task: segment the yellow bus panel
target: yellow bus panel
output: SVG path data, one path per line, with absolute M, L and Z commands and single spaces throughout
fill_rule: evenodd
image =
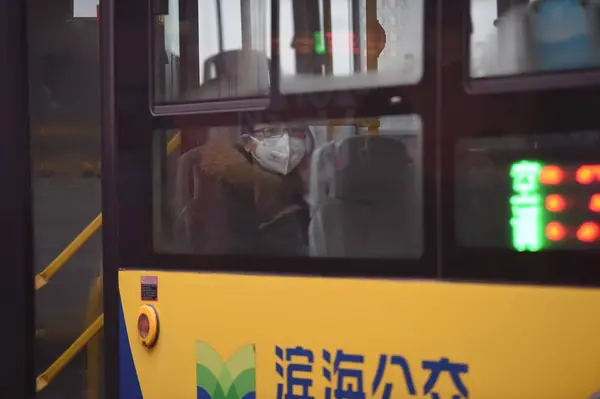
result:
M 507 399 L 589 399 L 600 387 L 599 290 L 416 281 L 259 276 L 153 271 L 123 270 L 119 272 L 121 305 L 120 380 L 121 397 L 153 399 L 255 399 L 356 398 Z M 158 316 L 158 337 L 154 346 L 144 346 L 138 334 L 148 326 L 138 323 L 138 312 L 143 305 L 152 305 Z

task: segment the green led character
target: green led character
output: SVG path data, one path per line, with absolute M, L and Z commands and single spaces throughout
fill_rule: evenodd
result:
M 314 50 L 316 54 L 321 55 L 322 55 L 326 53 L 326 46 L 324 37 L 322 32 L 321 31 L 317 31 L 315 32 L 314 33 Z
M 514 248 L 518 251 L 539 251 L 542 247 L 543 242 L 542 237 L 542 198 L 538 191 L 539 187 L 539 182 L 538 177 L 542 167 L 541 163 L 530 161 L 521 161 L 513 164 L 510 171 L 510 175 L 512 179 L 514 195 L 510 199 L 512 217 L 509 222 L 512 228 L 512 243 Z

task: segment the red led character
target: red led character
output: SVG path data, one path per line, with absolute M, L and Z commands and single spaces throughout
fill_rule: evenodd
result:
M 546 229 L 546 236 L 549 240 L 554 241 L 560 241 L 564 239 L 566 235 L 566 229 L 560 222 L 554 221 L 547 224 Z
M 327 43 L 328 54 L 331 55 L 333 55 L 333 33 L 331 32 L 325 32 L 325 39 Z
M 596 193 L 597 194 L 593 194 L 589 202 L 589 210 L 595 212 L 600 212 L 600 194 Z
M 600 165 L 582 165 L 577 169 L 576 174 L 576 181 L 580 184 L 586 185 L 591 184 L 596 181 L 600 181 Z
M 357 41 L 357 35 L 351 33 L 349 34 L 350 42 L 350 47 L 352 50 L 353 54 L 358 54 L 360 53 L 359 48 L 359 44 Z
M 558 185 L 562 183 L 565 178 L 565 174 L 563 170 L 559 166 L 553 165 L 547 165 L 542 168 L 539 175 L 539 180 L 542 184 L 547 185 Z
M 597 240 L 600 234 L 600 229 L 596 223 L 592 222 L 584 222 L 577 231 L 577 239 L 582 242 L 589 243 L 593 242 Z
M 545 199 L 545 206 L 548 211 L 553 212 L 562 212 L 566 207 L 566 200 L 561 195 L 557 194 L 549 194 Z

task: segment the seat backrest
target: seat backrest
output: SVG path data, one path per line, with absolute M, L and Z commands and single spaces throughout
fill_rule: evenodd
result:
M 251 97 L 268 95 L 270 85 L 270 60 L 265 53 L 254 50 L 233 50 L 215 54 L 205 60 L 203 70 L 202 83 L 199 87 L 187 91 L 185 97 L 186 101 L 216 100 L 239 97 Z
M 409 157 L 401 137 L 371 136 L 354 136 L 335 144 L 334 164 L 336 169 L 333 180 L 333 187 L 327 199 L 321 201 L 313 213 L 310 229 L 311 256 L 337 257 L 378 258 L 418 256 L 421 252 L 420 199 L 415 178 L 414 161 Z
M 536 68 L 543 70 L 556 70 L 597 66 L 599 60 L 598 43 L 598 5 L 591 2 L 585 2 L 581 0 L 543 0 L 529 7 L 529 21 L 532 34 Z
M 240 97 L 265 95 L 269 93 L 270 73 L 270 61 L 266 54 L 256 50 L 246 49 L 244 50 L 232 50 L 219 53 L 207 59 L 204 64 L 203 80 L 204 84 L 216 81 L 228 84 L 223 86 L 221 93 L 223 97 Z

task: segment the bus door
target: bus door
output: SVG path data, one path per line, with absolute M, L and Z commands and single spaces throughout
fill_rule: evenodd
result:
M 448 381 L 426 385 L 428 361 L 444 366 L 445 350 L 420 344 L 421 334 L 410 328 L 426 319 L 408 303 L 420 300 L 420 289 L 433 290 L 434 284 L 402 282 L 397 277 L 432 278 L 436 275 L 435 133 L 436 129 L 436 0 L 377 2 L 373 0 L 246 0 L 142 2 L 137 0 L 101 1 L 103 80 L 103 213 L 106 367 L 106 397 L 182 398 L 329 397 L 383 397 L 424 392 L 428 395 L 468 395 L 464 387 Z M 406 327 L 389 329 L 392 318 Z M 202 130 L 203 140 L 186 139 Z M 169 73 L 157 73 L 168 62 Z
M 442 274 L 449 279 L 482 281 L 482 294 L 470 298 L 480 302 L 482 314 L 490 329 L 477 331 L 488 358 L 482 357 L 482 364 L 489 364 L 482 397 L 555 397 L 588 398 L 600 388 L 596 375 L 599 370 L 600 346 L 591 332 L 597 323 L 586 315 L 600 304 L 600 273 L 594 266 L 600 258 L 599 180 L 597 176 L 600 148 L 600 120 L 593 104 L 600 100 L 600 62 L 598 58 L 598 13 L 593 2 L 549 0 L 507 3 L 494 0 L 473 0 L 445 6 L 442 13 L 441 125 L 440 138 L 442 197 Z
M 2 130 L 0 137 L 0 185 L 2 192 L 0 203 L 0 225 L 4 233 L 0 245 L 0 279 L 3 287 L 0 293 L 0 302 L 4 305 L 2 327 L 0 331 L 0 338 L 5 344 L 3 361 L 0 365 L 0 392 L 7 397 L 33 398 L 35 394 L 34 347 L 34 290 L 32 205 L 30 167 L 28 81 L 26 11 L 25 3 L 18 1 L 5 1 L 0 4 L 0 13 L 4 21 L 0 25 L 0 123 Z

